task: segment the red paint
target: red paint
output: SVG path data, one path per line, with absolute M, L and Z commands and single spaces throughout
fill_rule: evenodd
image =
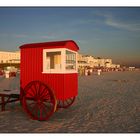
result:
M 71 97 L 76 96 L 77 96 L 78 92 L 78 75 L 77 73 L 57 74 L 52 74 L 42 73 L 43 71 L 43 49 L 63 48 L 67 48 L 74 51 L 78 51 L 79 49 L 79 48 L 75 42 L 71 40 L 67 40 L 69 41 L 48 42 L 42 43 L 26 44 L 20 47 L 21 51 L 21 62 L 20 66 L 21 72 L 20 83 L 22 88 L 23 88 L 30 82 L 36 80 L 38 80 L 45 83 L 45 84 L 49 85 L 54 92 L 58 100 L 64 100 Z

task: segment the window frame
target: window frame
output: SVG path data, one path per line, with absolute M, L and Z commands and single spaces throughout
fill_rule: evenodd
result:
M 51 73 L 55 74 L 59 73 L 57 74 L 73 73 L 78 73 L 78 67 L 77 56 L 78 58 L 77 52 L 66 48 L 56 48 L 52 49 L 43 49 L 43 60 L 42 64 L 43 62 L 42 71 L 43 69 L 42 73 L 46 74 L 45 73 L 51 74 Z M 45 69 L 46 63 L 45 58 L 46 60 L 46 53 L 48 52 L 61 52 L 61 69 L 48 69 L 50 70 Z M 66 50 L 72 52 L 76 54 L 76 69 L 69 69 L 71 70 L 66 69 Z
M 73 69 L 66 69 L 66 65 L 73 64 L 71 63 L 67 63 L 67 53 L 66 51 L 70 52 L 74 54 L 75 54 L 75 64 L 74 62 L 75 67 L 77 64 L 76 63 L 77 59 L 76 56 L 76 52 L 66 49 L 65 54 L 66 55 L 65 58 L 65 69 L 66 71 L 70 71 L 77 70 L 77 68 L 76 67 Z M 68 60 L 72 60 L 73 59 L 68 59 Z

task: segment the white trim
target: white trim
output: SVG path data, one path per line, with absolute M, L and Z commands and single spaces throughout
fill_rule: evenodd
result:
M 43 65 L 43 73 L 42 71 L 43 74 L 47 73 L 52 74 L 61 74 L 74 73 L 78 73 L 78 68 L 77 63 L 78 65 L 77 58 L 77 52 L 66 48 L 56 48 L 58 49 L 55 48 L 53 49 L 43 49 L 43 63 L 42 61 Z M 46 53 L 49 52 L 59 52 L 60 50 L 61 54 L 61 69 L 59 70 L 60 69 L 55 70 L 57 69 L 48 69 L 50 70 L 45 69 L 46 63 L 46 61 L 44 61 L 46 58 Z M 66 70 L 66 50 L 72 52 L 76 54 L 76 69 L 72 70 L 74 69 L 70 70 Z
M 66 56 L 65 52 L 66 52 L 64 48 L 61 53 L 61 61 L 62 65 L 60 66 L 62 66 L 61 71 L 64 72 L 65 72 L 65 65 L 66 67 L 65 60 L 65 56 Z
M 77 73 L 79 72 L 71 71 L 64 71 L 66 72 L 62 71 L 58 71 L 60 72 L 42 72 L 42 74 L 71 74 L 74 73 L 72 74 Z

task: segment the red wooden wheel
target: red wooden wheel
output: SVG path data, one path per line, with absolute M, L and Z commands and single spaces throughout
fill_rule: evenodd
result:
M 75 97 L 70 97 L 72 98 L 69 98 L 65 100 L 58 100 L 57 108 L 67 108 L 73 104 L 75 100 Z
M 39 120 L 41 121 L 49 119 L 50 116 L 54 113 L 56 109 L 57 103 L 56 99 L 51 89 L 45 84 L 39 81 L 33 81 L 31 82 L 25 86 L 24 91 L 24 96 L 22 98 L 22 104 L 24 109 L 27 113 L 32 119 Z

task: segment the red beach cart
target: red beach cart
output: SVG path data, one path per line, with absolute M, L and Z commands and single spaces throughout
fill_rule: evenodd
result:
M 42 43 L 26 44 L 22 46 L 20 46 L 21 58 L 20 71 L 21 69 L 20 83 L 22 91 L 20 94 L 22 94 L 22 105 L 25 111 L 32 119 L 39 120 L 46 120 L 55 112 L 56 108 L 67 108 L 72 105 L 75 99 L 78 94 L 78 84 L 77 61 L 77 52 L 79 49 L 78 45 L 73 41 L 72 40 L 68 40 L 66 41 L 48 42 Z

